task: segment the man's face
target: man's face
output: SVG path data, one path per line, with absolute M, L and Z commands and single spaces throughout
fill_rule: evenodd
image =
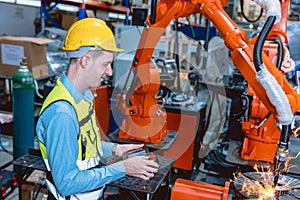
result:
M 89 63 L 90 65 L 88 69 L 88 75 L 87 80 L 89 83 L 89 87 L 95 87 L 99 86 L 101 82 L 105 79 L 106 76 L 112 76 L 112 72 L 111 63 L 113 62 L 113 58 L 114 56 L 113 52 L 106 51 L 102 51 L 101 54 L 100 54 L 96 56 L 91 56 L 91 62 Z

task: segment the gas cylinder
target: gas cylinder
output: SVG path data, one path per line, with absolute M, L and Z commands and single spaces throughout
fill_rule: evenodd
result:
M 17 72 L 15 72 L 12 78 L 13 84 L 12 100 L 13 122 L 13 154 L 14 160 L 28 153 L 28 148 L 33 148 L 34 144 L 34 78 L 32 74 L 28 69 L 26 61 L 26 58 L 23 58 L 19 68 Z

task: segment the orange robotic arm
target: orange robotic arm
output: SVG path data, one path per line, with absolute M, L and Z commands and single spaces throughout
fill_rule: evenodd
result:
M 161 106 L 157 105 L 156 95 L 160 86 L 160 77 L 155 67 L 150 64 L 154 49 L 169 23 L 175 18 L 188 16 L 194 13 L 199 13 L 201 8 L 189 1 L 167 1 L 163 0 L 158 3 L 156 11 L 146 19 L 146 26 L 143 30 L 131 68 L 134 74 L 134 78 L 131 87 L 132 90 L 128 92 L 126 100 L 119 98 L 118 101 L 119 107 L 125 115 L 121 128 L 118 135 L 119 138 L 138 140 L 145 142 L 157 144 L 160 143 L 163 138 L 167 133 L 166 120 L 166 114 L 161 110 Z
M 173 0 L 162 0 L 158 3 L 156 11 L 146 18 L 146 25 L 142 33 L 131 69 L 134 73 L 135 78 L 131 85 L 131 90 L 127 94 L 126 100 L 122 98 L 119 98 L 117 104 L 119 108 L 125 115 L 118 137 L 126 139 L 130 139 L 157 144 L 160 143 L 163 138 L 167 133 L 166 120 L 165 122 L 166 116 L 157 103 L 156 97 L 160 84 L 160 78 L 154 66 L 151 66 L 151 60 L 154 49 L 160 39 L 166 28 L 173 19 L 190 16 L 192 14 L 201 13 L 202 6 L 200 2 L 195 1 Z M 219 1 L 221 7 L 226 5 L 228 0 Z
M 263 103 L 250 86 L 247 92 L 249 96 L 253 96 L 251 109 L 249 117 L 242 123 L 242 128 L 245 136 L 241 156 L 245 160 L 253 160 L 269 162 L 273 162 L 278 142 L 281 135 L 284 136 L 284 134 L 280 134 L 281 131 L 276 122 L 278 120 L 276 115 L 270 115 L 272 114 Z M 273 25 L 263 45 L 263 51 L 276 66 L 279 71 L 284 74 L 293 70 L 295 65 L 293 60 L 289 56 L 289 52 L 286 46 L 288 39 L 286 34 L 287 28 L 287 20 L 289 5 L 289 1 L 281 2 L 281 16 L 280 21 Z M 258 35 L 253 38 L 249 41 L 253 44 L 257 43 Z M 290 108 L 289 101 L 285 104 L 288 111 Z
M 167 128 L 165 124 L 165 115 L 161 108 L 157 103 L 155 96 L 159 88 L 160 83 L 158 74 L 154 67 L 150 65 L 151 59 L 154 49 L 165 29 L 172 19 L 181 17 L 185 17 L 193 14 L 200 13 L 212 22 L 223 37 L 226 45 L 231 52 L 232 60 L 256 94 L 270 112 L 276 116 L 277 112 L 273 104 L 271 103 L 266 91 L 255 77 L 257 72 L 253 63 L 254 61 L 253 54 L 254 50 L 253 43 L 249 41 L 245 32 L 237 27 L 237 26 L 227 14 L 223 8 L 227 1 L 211 0 L 193 0 L 189 1 L 179 0 L 160 0 L 154 13 L 146 19 L 146 26 L 143 31 L 131 68 L 135 75 L 135 78 L 132 85 L 132 91 L 127 94 L 127 101 L 119 99 L 120 109 L 127 115 L 123 121 L 119 136 L 123 138 L 140 140 L 146 142 L 159 143 L 166 134 Z M 300 109 L 300 100 L 299 96 L 294 89 L 285 78 L 282 72 L 278 70 L 266 54 L 262 51 L 262 59 L 266 68 L 276 80 L 286 95 L 293 113 Z M 284 42 L 287 42 L 287 38 L 283 37 Z

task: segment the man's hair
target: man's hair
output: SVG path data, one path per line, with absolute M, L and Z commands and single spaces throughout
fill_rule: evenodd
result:
M 103 51 L 99 50 L 92 50 L 88 52 L 91 56 L 93 59 L 94 59 L 102 55 L 103 53 Z M 70 58 L 70 64 L 75 64 L 79 58 Z
M 103 53 L 103 51 L 101 50 L 91 50 L 93 51 L 89 51 L 91 56 L 92 58 L 93 56 L 93 60 L 94 59 L 102 55 Z
M 76 63 L 79 58 L 70 58 L 70 64 L 73 64 L 71 65 L 75 64 L 76 64 Z

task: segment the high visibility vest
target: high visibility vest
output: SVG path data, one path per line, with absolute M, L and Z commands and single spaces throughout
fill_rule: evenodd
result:
M 96 166 L 99 162 L 100 156 L 102 156 L 101 143 L 99 129 L 97 125 L 96 120 L 93 104 L 88 102 L 83 99 L 77 104 L 73 98 L 62 83 L 59 78 L 56 85 L 50 93 L 45 100 L 41 109 L 40 116 L 46 108 L 51 104 L 58 101 L 66 101 L 70 103 L 73 107 L 76 113 L 77 117 L 78 124 L 80 129 L 80 133 L 78 133 L 78 152 L 77 163 L 76 163 L 80 170 L 85 170 Z M 103 189 L 99 189 L 91 192 L 86 193 L 76 194 L 75 198 L 72 194 L 71 199 L 98 199 L 102 195 Z M 47 147 L 39 140 L 39 146 L 44 160 L 48 170 L 51 171 L 48 161 L 46 150 Z M 53 182 L 48 180 L 47 183 L 48 188 L 55 197 L 60 200 L 67 198 L 61 197 L 53 184 Z

